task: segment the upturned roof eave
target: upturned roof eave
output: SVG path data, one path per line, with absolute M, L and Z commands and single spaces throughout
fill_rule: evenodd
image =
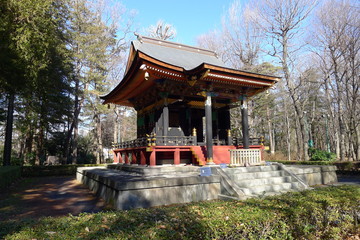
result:
M 184 80 L 209 70 L 223 73 L 232 75 L 232 76 L 253 78 L 255 79 L 269 81 L 273 85 L 281 79 L 279 77 L 268 75 L 253 73 L 229 68 L 206 63 L 202 63 L 196 67 L 190 70 L 186 70 L 182 67 L 173 65 L 165 62 L 159 59 L 154 58 L 139 50 L 137 50 L 133 59 L 129 68 L 124 77 L 116 87 L 106 95 L 100 96 L 101 99 L 104 100 L 103 104 L 119 102 L 119 97 L 115 97 L 121 92 L 121 88 L 129 84 L 134 77 L 138 70 L 142 64 L 154 64 L 158 66 L 163 68 L 170 69 L 184 75 Z M 129 105 L 124 102 L 125 100 L 121 101 L 125 104 L 123 105 Z
M 279 77 L 270 75 L 254 73 L 230 68 L 216 65 L 207 63 L 206 62 L 202 63 L 194 68 L 189 70 L 184 69 L 183 67 L 170 64 L 163 61 L 159 59 L 157 59 L 146 54 L 139 50 L 138 50 L 140 58 L 156 64 L 166 68 L 174 70 L 184 74 L 187 76 L 191 76 L 207 70 L 213 70 L 223 72 L 225 73 L 238 75 L 247 77 L 258 78 L 264 80 L 266 80 L 278 82 L 280 79 Z
M 186 71 L 187 75 L 192 75 L 205 70 L 210 70 L 217 71 L 230 74 L 242 76 L 246 77 L 259 78 L 259 79 L 273 81 L 278 82 L 281 78 L 276 76 L 270 75 L 262 74 L 244 71 L 230 68 L 207 63 L 203 63 L 198 66 L 190 70 Z
M 116 87 L 107 94 L 99 97 L 103 100 L 104 100 L 103 104 L 106 104 L 111 103 L 111 98 L 115 96 L 120 91 L 123 86 L 129 82 L 136 72 L 137 70 L 141 65 L 141 60 L 138 56 L 138 51 L 137 53 L 136 51 L 135 56 L 128 70 L 123 78 Z

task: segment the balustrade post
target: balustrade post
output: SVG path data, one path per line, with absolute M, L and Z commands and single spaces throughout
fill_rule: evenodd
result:
M 227 131 L 227 145 L 232 145 L 233 143 L 231 132 L 231 131 L 229 128 Z
M 197 145 L 197 132 L 196 128 L 193 128 L 192 133 L 193 141 L 193 145 Z
M 152 146 L 156 146 L 156 135 L 154 132 L 152 139 L 151 138 Z

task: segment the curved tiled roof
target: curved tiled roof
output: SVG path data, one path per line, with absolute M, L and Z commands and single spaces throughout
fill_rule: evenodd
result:
M 273 86 L 279 79 L 278 77 L 254 73 L 228 68 L 217 56 L 215 52 L 208 50 L 199 48 L 138 35 L 137 40 L 132 41 L 132 43 L 127 65 L 125 76 L 113 90 L 106 95 L 101 97 L 105 103 L 112 103 L 133 106 L 132 100 L 154 86 L 157 79 L 168 79 L 185 85 L 191 88 L 196 84 L 198 85 L 211 83 L 218 84 L 218 88 L 225 88 L 231 86 L 237 86 L 236 91 L 229 95 L 223 97 L 236 99 L 238 92 L 242 92 L 248 96 L 252 96 Z
M 180 67 L 186 70 L 190 70 L 195 68 L 204 63 L 205 63 L 222 67 L 226 67 L 224 63 L 217 57 L 216 53 L 212 51 L 180 44 L 157 39 L 150 38 L 142 36 L 138 36 L 138 39 L 132 42 L 135 51 L 139 51 L 144 53 L 149 56 L 156 59 L 169 64 Z

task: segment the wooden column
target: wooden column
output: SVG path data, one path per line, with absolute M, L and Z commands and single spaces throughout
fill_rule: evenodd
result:
M 174 165 L 179 165 L 180 163 L 180 151 L 177 147 L 174 152 Z
M 145 152 L 146 151 L 142 150 L 140 152 L 140 164 L 142 165 L 146 165 L 146 161 Z
M 162 123 L 163 121 L 163 136 L 167 136 L 168 135 L 169 121 L 169 112 L 168 105 L 165 99 L 165 104 L 163 108 L 163 113 L 162 115 L 163 119 Z
M 120 151 L 118 154 L 118 162 L 120 163 L 124 163 L 122 158 L 122 154 Z
M 136 152 L 134 151 L 132 151 L 131 155 L 132 153 L 131 157 L 132 155 L 132 164 L 137 164 Z
M 119 163 L 118 154 L 120 153 L 116 153 L 114 152 L 113 162 L 115 163 Z
M 249 149 L 250 144 L 249 133 L 248 116 L 248 111 L 247 100 L 245 95 L 243 95 L 241 101 L 241 108 L 242 124 L 243 142 L 243 148 L 245 149 Z
M 156 166 L 156 151 L 152 151 L 150 155 L 150 166 Z
M 128 152 L 125 152 L 125 164 L 130 164 L 129 161 L 129 159 Z
M 207 164 L 214 164 L 213 161 L 213 134 L 212 129 L 213 131 L 212 124 L 212 105 L 211 101 L 212 101 L 211 97 L 211 93 L 206 93 L 205 109 L 205 113 L 206 133 L 206 138 L 207 158 Z

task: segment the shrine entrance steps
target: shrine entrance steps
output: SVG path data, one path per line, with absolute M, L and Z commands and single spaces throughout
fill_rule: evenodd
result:
M 218 172 L 221 177 L 221 192 L 219 195 L 219 199 L 236 199 L 243 200 L 248 198 L 268 196 L 285 193 L 291 191 L 299 191 L 309 189 L 309 186 L 301 179 L 284 166 L 279 165 L 275 165 L 233 168 L 218 169 Z
M 216 199 L 241 200 L 253 197 L 259 197 L 282 193 L 290 191 L 297 191 L 310 188 L 307 185 L 314 185 L 327 184 L 337 182 L 336 171 L 336 166 L 300 166 L 286 167 L 281 164 L 274 164 L 267 166 L 235 167 L 222 168 L 218 165 L 207 166 L 203 167 L 187 165 L 188 166 L 178 166 L 170 165 L 149 167 L 126 164 L 112 164 L 105 167 L 85 167 L 77 169 L 77 180 L 86 185 L 94 192 L 115 208 L 121 210 L 136 208 L 142 208 L 172 204 L 185 203 Z

